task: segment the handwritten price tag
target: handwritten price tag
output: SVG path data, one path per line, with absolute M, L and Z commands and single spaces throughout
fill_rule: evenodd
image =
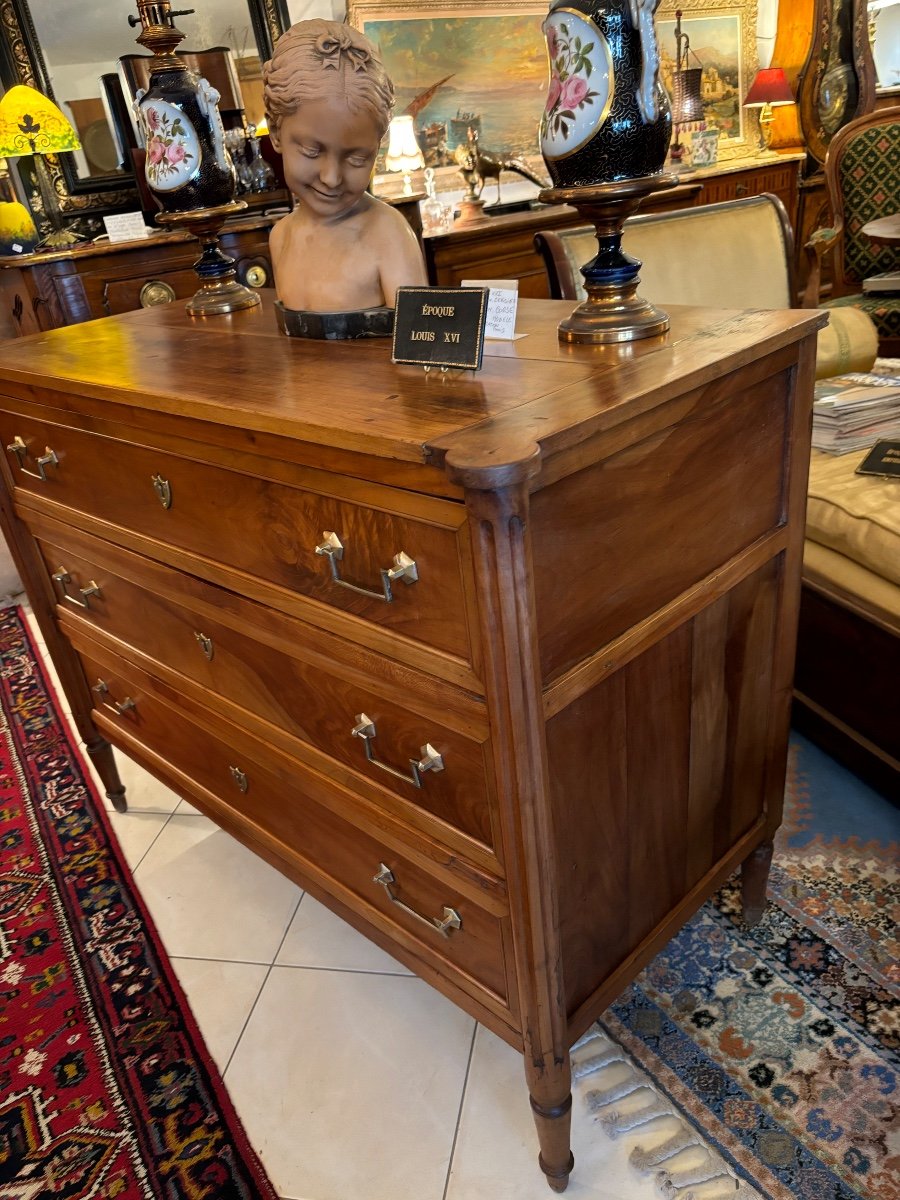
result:
M 518 280 L 462 280 L 462 287 L 479 287 L 488 289 L 489 293 L 485 337 L 489 339 L 515 340 L 515 328 L 518 298 Z

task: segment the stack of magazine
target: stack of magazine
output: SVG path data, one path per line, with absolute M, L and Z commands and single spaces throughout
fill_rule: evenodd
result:
M 835 455 L 871 447 L 877 440 L 900 438 L 900 376 L 852 372 L 818 381 L 815 386 L 815 398 L 813 406 L 812 447 Z

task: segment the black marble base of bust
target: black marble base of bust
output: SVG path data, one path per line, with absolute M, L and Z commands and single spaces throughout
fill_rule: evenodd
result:
M 372 337 L 392 337 L 394 328 L 394 309 L 383 306 L 369 309 L 340 312 L 319 312 L 288 309 L 278 300 L 275 307 L 278 324 L 281 331 L 289 337 L 304 338 L 316 340 L 347 340 Z

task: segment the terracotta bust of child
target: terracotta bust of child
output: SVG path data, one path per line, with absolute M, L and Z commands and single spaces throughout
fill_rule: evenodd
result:
M 315 19 L 295 24 L 277 41 L 272 59 L 264 67 L 264 99 L 272 144 L 282 155 L 286 182 L 297 202 L 293 211 L 272 227 L 270 245 L 277 295 L 286 309 L 330 313 L 394 306 L 398 286 L 427 284 L 424 261 L 415 235 L 400 212 L 366 192 L 382 137 L 388 128 L 393 106 L 393 86 L 371 44 L 354 28 L 340 23 Z

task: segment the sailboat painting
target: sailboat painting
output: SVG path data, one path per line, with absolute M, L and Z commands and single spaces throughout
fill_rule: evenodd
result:
M 396 89 L 396 113 L 411 113 L 427 166 L 455 165 L 454 150 L 466 142 L 472 129 L 483 149 L 523 158 L 540 157 L 538 129 L 545 102 L 548 74 L 546 52 L 541 27 L 547 6 L 545 2 L 491 4 L 489 0 L 451 4 L 426 2 L 404 7 L 381 0 L 363 0 L 349 5 L 348 19 L 377 46 Z

